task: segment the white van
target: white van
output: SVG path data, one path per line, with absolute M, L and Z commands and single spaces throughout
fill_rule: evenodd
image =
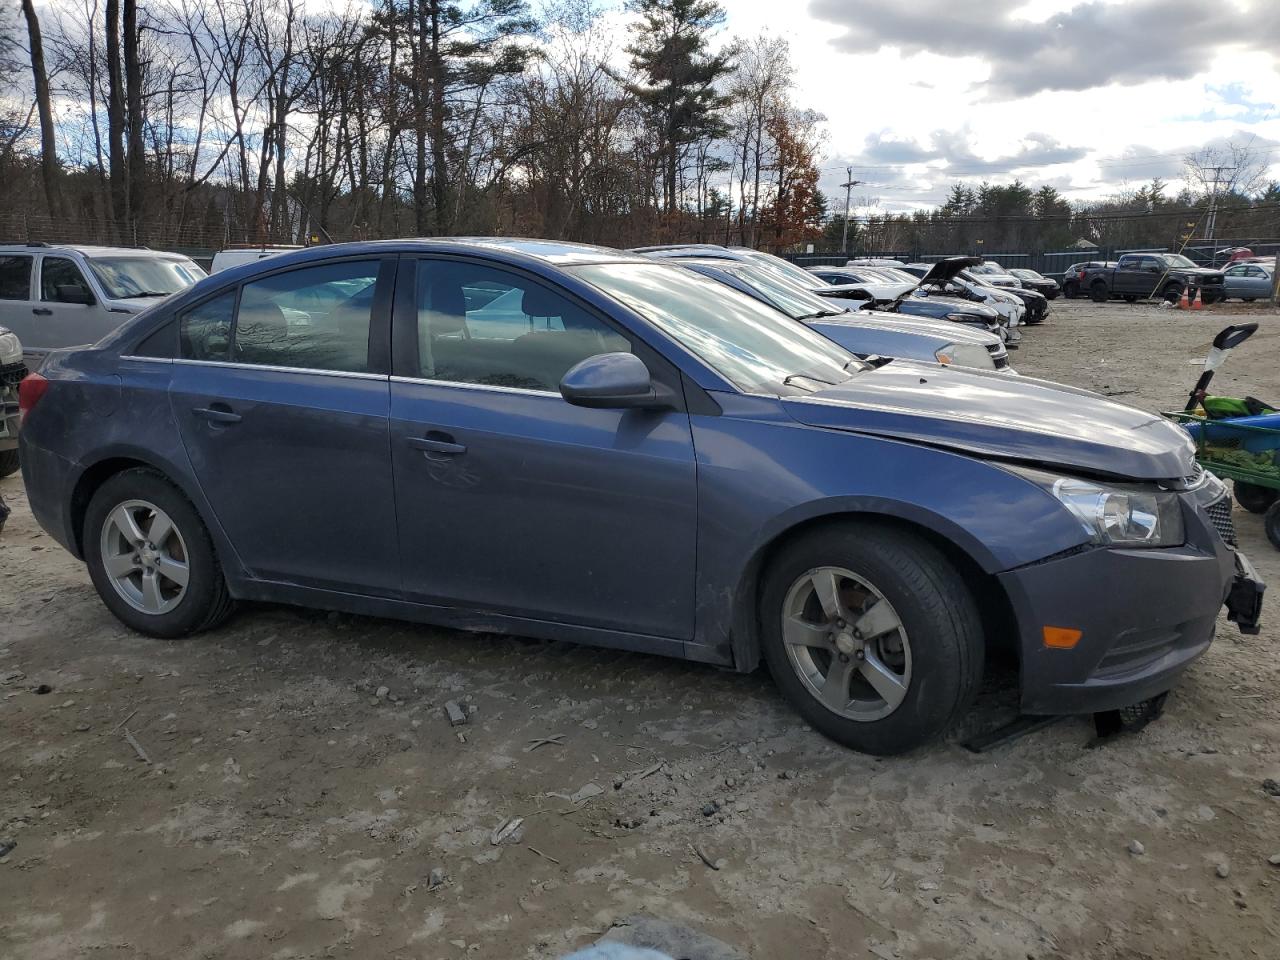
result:
M 267 246 L 258 247 L 225 249 L 216 253 L 212 261 L 210 274 L 215 274 L 228 269 L 274 256 L 278 254 L 304 249 L 300 246 Z

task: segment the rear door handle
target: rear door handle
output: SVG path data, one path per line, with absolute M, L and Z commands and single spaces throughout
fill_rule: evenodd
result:
M 425 453 L 437 453 L 451 455 L 458 455 L 466 453 L 467 448 L 464 444 L 456 443 L 450 435 L 434 431 L 426 437 L 411 437 L 407 438 L 409 445 L 423 451 Z
M 33 308 L 32 314 L 42 316 L 51 316 L 53 312 L 52 309 L 46 308 Z
M 213 423 L 232 424 L 241 422 L 242 417 L 223 405 L 217 405 L 209 407 L 195 407 L 191 412 Z

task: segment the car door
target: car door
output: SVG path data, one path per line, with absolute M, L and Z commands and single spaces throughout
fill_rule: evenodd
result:
M 1244 283 L 1244 292 L 1242 296 L 1254 299 L 1260 299 L 1269 298 L 1272 292 L 1272 278 L 1263 268 L 1250 264 L 1245 270 Z
M 285 268 L 211 297 L 179 315 L 179 354 L 170 383 L 170 401 L 193 471 L 217 518 L 245 565 L 258 579 L 382 596 L 398 595 L 399 566 L 388 442 L 389 379 L 387 341 L 395 258 L 364 257 Z
M 33 346 L 42 349 L 84 345 L 96 342 L 126 319 L 126 315 L 109 316 L 106 312 L 78 263 L 67 256 L 44 254 L 39 258 L 37 288 L 39 301 L 32 307 L 40 328 Z
M 395 311 L 395 371 L 391 391 L 392 450 L 405 595 L 419 601 L 482 612 L 680 640 L 692 638 L 697 511 L 695 467 L 689 418 L 684 411 L 590 409 L 566 403 L 557 390 L 561 376 L 578 361 L 603 352 L 637 352 L 655 375 L 679 386 L 678 373 L 611 322 L 559 288 L 525 273 L 463 258 L 404 258 Z
M 34 347 L 40 332 L 40 323 L 43 318 L 33 312 L 39 305 L 33 298 L 34 256 L 23 254 L 0 254 L 0 326 L 6 327 L 16 334 L 26 350 Z
M 1142 258 L 1135 256 L 1127 256 L 1121 258 L 1113 274 L 1113 292 L 1122 295 L 1143 295 L 1145 284 Z

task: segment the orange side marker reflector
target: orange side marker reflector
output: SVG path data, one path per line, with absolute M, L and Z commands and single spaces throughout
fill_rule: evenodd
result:
M 1043 643 L 1045 647 L 1059 649 L 1073 649 L 1082 637 L 1082 631 L 1077 629 L 1048 626 L 1043 626 Z

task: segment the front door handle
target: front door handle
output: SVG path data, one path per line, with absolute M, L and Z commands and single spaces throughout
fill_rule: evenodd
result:
M 209 407 L 195 407 L 191 412 L 213 423 L 228 424 L 233 424 L 241 422 L 242 417 L 223 405 L 216 405 Z
M 46 308 L 37 308 L 33 308 L 32 314 L 42 316 L 51 316 L 53 313 L 52 309 Z
M 450 435 L 434 431 L 425 437 L 407 437 L 409 445 L 421 450 L 425 453 L 435 453 L 451 455 L 458 455 L 466 453 L 467 448 L 464 444 L 456 443 Z

